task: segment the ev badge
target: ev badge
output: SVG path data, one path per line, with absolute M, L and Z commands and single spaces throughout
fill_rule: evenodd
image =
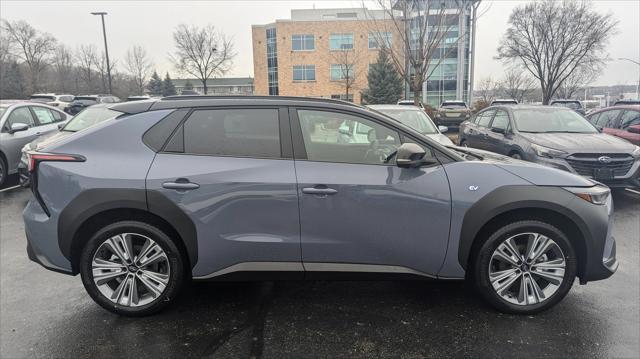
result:
M 472 191 L 476 191 L 480 188 L 477 186 L 471 185 L 470 187 L 469 185 L 469 190 Z

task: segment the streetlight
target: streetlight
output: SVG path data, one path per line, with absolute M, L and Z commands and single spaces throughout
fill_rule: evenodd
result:
M 636 99 L 639 100 L 640 100 L 640 73 L 639 76 L 638 82 L 636 86 Z M 618 60 L 624 61 L 628 61 L 633 63 L 639 66 L 640 67 L 640 62 L 627 58 L 618 58 Z M 640 70 L 640 68 L 638 69 Z
M 107 42 L 105 25 L 104 16 L 107 15 L 107 12 L 91 12 L 92 15 L 98 15 L 101 17 L 103 33 L 105 52 L 107 71 L 109 90 L 109 94 L 112 94 L 112 85 L 111 81 L 110 64 L 108 50 Z

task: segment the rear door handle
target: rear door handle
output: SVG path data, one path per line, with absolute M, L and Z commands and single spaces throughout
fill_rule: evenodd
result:
M 310 187 L 304 188 L 303 187 L 302 192 L 306 194 L 321 195 L 333 195 L 338 193 L 338 191 L 334 189 L 325 187 L 325 186 L 321 187 L 317 186 L 315 187 Z
M 167 189 L 182 190 L 191 190 L 196 189 L 200 187 L 199 184 L 190 182 L 186 179 L 182 178 L 178 178 L 175 182 L 163 182 L 162 187 Z

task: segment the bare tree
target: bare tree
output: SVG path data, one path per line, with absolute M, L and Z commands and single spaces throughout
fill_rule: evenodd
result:
M 523 101 L 526 96 L 533 91 L 535 84 L 535 80 L 528 72 L 524 72 L 522 68 L 518 67 L 513 67 L 505 72 L 505 75 L 501 83 L 501 89 L 506 98 L 517 100 L 519 103 Z
M 602 66 L 598 65 L 596 66 L 579 66 L 571 75 L 566 78 L 558 88 L 556 93 L 558 98 L 571 99 L 575 97 L 582 88 L 595 80 L 602 69 Z
M 109 63 L 109 69 L 107 69 L 107 64 L 106 57 L 104 52 L 102 52 L 99 59 L 96 63 L 98 72 L 100 76 L 101 80 L 102 89 L 102 93 L 108 93 L 109 85 L 109 74 L 114 74 L 114 69 L 116 65 L 117 61 L 111 60 Z
M 144 90 L 151 71 L 153 64 L 149 58 L 145 49 L 141 46 L 132 46 L 127 52 L 125 58 L 124 66 L 127 71 L 134 79 L 137 87 L 137 91 L 139 95 L 144 94 Z
M 332 81 L 339 81 L 345 92 L 345 99 L 349 101 L 349 96 L 353 95 L 351 91 L 355 88 L 355 84 L 361 71 L 356 65 L 359 61 L 360 53 L 357 49 L 350 49 L 344 48 L 336 51 L 332 51 L 332 75 Z M 334 66 L 337 66 L 337 73 L 334 73 Z M 337 75 L 337 79 L 335 79 L 333 75 Z
M 498 49 L 498 58 L 508 62 L 519 62 L 534 76 L 539 80 L 542 91 L 543 104 L 548 104 L 564 81 L 572 75 L 579 66 L 591 66 L 603 63 L 606 59 L 605 47 L 612 35 L 616 32 L 617 22 L 611 15 L 595 11 L 590 1 L 565 1 L 543 0 L 516 7 L 509 18 L 509 25 Z
M 488 104 L 495 99 L 500 87 L 500 83 L 496 81 L 491 77 L 486 77 L 479 81 L 477 88 L 475 92 L 476 92 L 480 98 L 480 100 Z
M 228 72 L 232 64 L 232 61 L 235 56 L 233 42 L 222 33 L 217 31 L 212 24 L 202 28 L 181 24 L 175 30 L 173 36 L 176 49 L 170 58 L 177 70 L 195 77 L 199 79 L 203 85 L 204 95 L 208 92 L 207 83 L 208 79 L 223 75 Z
M 370 19 L 375 29 L 372 33 L 378 43 L 386 45 L 389 49 L 389 56 L 397 71 L 409 86 L 414 94 L 414 103 L 419 104 L 424 83 L 435 69 L 448 54 L 458 50 L 458 41 L 467 35 L 468 31 L 459 31 L 454 41 L 447 39 L 459 23 L 460 14 L 467 9 L 478 5 L 480 1 L 466 1 L 462 0 L 446 1 L 385 0 L 377 0 L 378 5 L 382 8 L 386 18 L 381 20 L 374 17 Z M 394 35 L 394 41 L 398 40 L 401 46 L 392 46 L 386 36 L 389 31 Z
M 77 65 L 80 72 L 81 78 L 86 87 L 87 92 L 92 92 L 95 87 L 93 82 L 94 80 L 94 70 L 97 66 L 98 62 L 97 51 L 95 45 L 80 45 L 76 52 Z
M 62 92 L 66 92 L 70 90 L 70 86 L 67 86 L 70 81 L 74 66 L 74 60 L 73 56 L 71 52 L 65 45 L 61 44 L 62 45 L 57 46 L 53 52 L 52 65 L 55 71 L 55 79 L 57 86 Z
M 36 92 L 40 89 L 40 78 L 48 63 L 49 58 L 56 44 L 56 39 L 50 35 L 37 30 L 25 21 L 12 21 L 2 20 L 2 30 L 17 48 L 16 55 L 24 61 L 27 65 L 29 72 L 31 91 Z

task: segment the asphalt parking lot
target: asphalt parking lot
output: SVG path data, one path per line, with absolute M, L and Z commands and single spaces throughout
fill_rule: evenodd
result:
M 520 357 L 638 357 L 640 353 L 640 259 L 640 195 L 629 192 L 617 193 L 614 197 L 616 222 L 614 230 L 618 245 L 619 270 L 611 279 L 582 286 L 576 284 L 564 301 L 547 312 L 534 316 L 516 316 L 500 314 L 485 305 L 469 286 L 462 282 L 293 282 L 195 283 L 167 310 L 155 316 L 136 319 L 115 316 L 94 304 L 84 290 L 79 277 L 66 276 L 51 272 L 28 260 L 21 212 L 30 195 L 28 190 L 10 189 L 0 193 L 0 358 L 48 357 L 101 358 L 124 357 L 147 358 L 170 357 L 407 357 L 499 357 L 516 355 Z

